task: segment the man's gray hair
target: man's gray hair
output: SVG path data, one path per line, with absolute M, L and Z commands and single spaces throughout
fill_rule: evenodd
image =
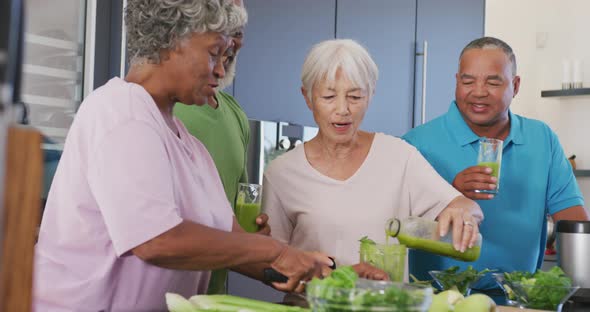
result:
M 173 49 L 182 40 L 194 33 L 216 32 L 230 34 L 246 24 L 247 16 L 245 9 L 234 4 L 234 0 L 128 0 L 125 10 L 125 21 L 127 32 L 127 49 L 132 64 L 146 62 L 155 64 L 160 63 L 160 50 Z
M 499 39 L 492 37 L 484 37 L 473 40 L 465 46 L 461 52 L 459 60 L 461 59 L 464 53 L 469 50 L 474 49 L 499 49 L 503 51 L 510 61 L 512 66 L 512 72 L 513 78 L 517 73 L 517 67 L 515 55 L 511 47 L 505 42 Z
M 327 40 L 314 45 L 306 57 L 303 65 L 301 77 L 303 87 L 306 89 L 308 98 L 312 101 L 312 90 L 315 84 L 324 79 L 331 81 L 336 80 L 336 74 L 339 69 L 357 87 L 364 89 L 370 98 L 373 96 L 378 78 L 378 70 L 377 66 L 365 48 L 355 41 L 348 39 L 335 39 L 333 40 Z

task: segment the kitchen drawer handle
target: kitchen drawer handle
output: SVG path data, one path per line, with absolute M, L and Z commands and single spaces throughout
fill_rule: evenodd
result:
M 424 124 L 426 121 L 426 97 L 427 77 L 428 55 L 428 42 L 425 40 L 423 43 L 423 57 L 422 80 L 422 86 L 421 109 L 421 124 Z

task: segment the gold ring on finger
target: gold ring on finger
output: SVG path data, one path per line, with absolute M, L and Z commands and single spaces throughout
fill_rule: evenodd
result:
M 469 226 L 474 227 L 473 223 L 469 221 L 463 221 L 463 223 L 465 226 Z

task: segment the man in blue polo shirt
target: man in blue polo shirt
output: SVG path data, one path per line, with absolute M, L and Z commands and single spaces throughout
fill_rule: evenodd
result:
M 430 279 L 427 270 L 444 269 L 456 265 L 463 269 L 470 264 L 479 270 L 487 268 L 503 271 L 535 271 L 542 262 L 546 235 L 545 226 L 546 214 L 551 214 L 553 219 L 588 220 L 588 214 L 583 207 L 583 199 L 569 163 L 555 133 L 543 122 L 526 118 L 512 113 L 509 109 L 512 99 L 518 92 L 521 78 L 516 75 L 516 61 L 512 48 L 497 38 L 485 37 L 470 42 L 461 52 L 459 70 L 456 76 L 456 91 L 455 98 L 446 114 L 412 130 L 405 135 L 404 139 L 417 148 L 439 173 L 444 178 L 467 197 L 477 200 L 486 218 L 480 226 L 483 242 L 480 258 L 471 264 L 412 250 L 410 257 L 410 272 L 420 279 Z M 483 137 L 496 138 L 504 141 L 500 181 L 491 176 L 491 168 L 476 166 L 479 145 L 478 140 Z M 491 289 L 497 286 L 488 276 L 475 287 L 483 289 Z M 500 183 L 499 193 L 495 195 L 474 192 L 483 189 L 493 189 Z

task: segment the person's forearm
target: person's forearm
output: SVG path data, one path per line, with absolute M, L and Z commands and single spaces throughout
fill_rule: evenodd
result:
M 589 220 L 589 215 L 587 210 L 582 206 L 573 206 L 566 209 L 560 211 L 552 215 L 553 220 L 556 222 L 560 220 L 572 220 L 585 221 Z
M 232 267 L 241 267 L 248 264 L 259 263 L 269 263 L 275 260 L 286 246 L 267 236 L 251 234 L 240 232 L 226 232 L 188 221 L 183 221 L 181 224 L 153 239 L 133 249 L 133 253 L 142 259 L 154 265 L 170 269 L 189 270 L 208 270 Z
M 231 269 L 231 270 L 241 274 L 257 280 L 263 281 L 263 273 L 264 269 L 269 268 L 270 268 L 270 263 L 268 262 L 263 262 L 259 263 L 255 263 L 239 265 L 234 267 L 229 268 Z
M 270 267 L 270 262 L 264 262 L 260 263 L 252 263 L 244 264 L 228 268 L 231 270 L 246 276 L 262 281 L 263 277 L 263 270 Z M 242 233 L 247 233 L 241 227 L 237 221 L 235 217 L 234 218 L 232 229 L 233 232 Z

